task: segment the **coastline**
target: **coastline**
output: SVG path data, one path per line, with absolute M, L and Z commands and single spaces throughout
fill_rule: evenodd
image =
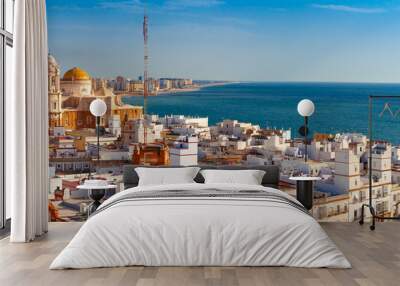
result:
M 200 91 L 201 89 L 210 87 L 223 86 L 227 85 L 241 83 L 237 81 L 235 82 L 212 82 L 188 88 L 177 89 L 163 90 L 157 92 L 157 95 L 148 95 L 151 96 L 160 96 L 176 94 L 180 93 L 184 93 Z M 143 96 L 143 94 L 141 93 L 136 95 L 130 94 L 120 94 L 121 97 L 124 98 L 134 97 Z
M 150 101 L 149 108 L 151 114 L 167 115 L 174 114 L 209 117 L 210 125 L 220 122 L 224 119 L 235 119 L 241 122 L 249 122 L 262 126 L 266 126 L 297 130 L 301 124 L 296 108 L 299 101 L 305 98 L 313 99 L 317 112 L 313 116 L 310 125 L 312 129 L 321 133 L 333 134 L 347 132 L 356 132 L 366 134 L 368 130 L 368 94 L 389 95 L 400 94 L 400 85 L 387 85 L 355 84 L 335 84 L 315 83 L 311 84 L 257 83 L 245 81 L 225 87 L 205 88 L 209 82 L 202 82 L 204 88 L 200 91 L 184 94 L 169 94 Z M 386 111 L 385 118 L 374 121 L 379 129 L 378 138 L 389 141 L 396 145 L 400 143 L 398 132 L 398 121 Z M 143 105 L 143 93 L 141 97 L 137 96 L 127 97 L 123 100 L 126 104 L 137 105 Z M 332 123 L 332 116 L 337 114 L 341 115 Z M 380 105 L 375 105 L 379 110 L 385 106 Z M 400 101 L 393 102 L 397 108 Z

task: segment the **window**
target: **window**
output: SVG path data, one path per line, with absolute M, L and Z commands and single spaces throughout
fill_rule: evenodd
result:
M 4 139 L 5 141 L 4 133 L 6 124 L 4 123 L 5 119 L 5 99 L 10 95 L 11 89 L 11 78 L 13 61 L 12 57 L 13 35 L 13 22 L 14 0 L 0 0 L 0 64 L 1 62 L 0 71 L 0 228 L 4 229 L 6 225 L 6 221 L 10 218 L 10 195 L 6 191 L 4 181 L 4 156 L 5 152 L 4 147 Z

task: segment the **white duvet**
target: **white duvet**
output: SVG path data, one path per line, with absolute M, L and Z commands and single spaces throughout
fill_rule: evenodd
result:
M 174 190 L 201 190 L 213 188 L 221 190 L 263 190 L 280 194 L 295 200 L 279 190 L 252 185 L 210 184 L 184 184 L 174 185 L 138 187 L 127 190 L 113 196 L 99 207 L 105 209 L 92 217 L 86 222 L 68 245 L 51 264 L 50 269 L 108 267 L 135 265 L 154 266 L 279 266 L 349 268 L 350 264 L 316 221 L 310 216 L 292 206 L 258 199 L 214 198 L 154 199 L 135 201 L 125 201 L 112 205 L 119 198 L 132 192 Z

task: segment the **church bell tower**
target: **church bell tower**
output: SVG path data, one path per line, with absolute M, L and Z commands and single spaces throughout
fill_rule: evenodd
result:
M 49 54 L 48 61 L 48 94 L 49 98 L 48 102 L 49 122 L 49 127 L 56 127 L 61 126 L 62 120 L 62 108 L 60 82 L 60 69 L 59 65 L 53 56 Z

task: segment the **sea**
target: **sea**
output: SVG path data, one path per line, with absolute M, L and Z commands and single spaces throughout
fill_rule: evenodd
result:
M 299 101 L 306 98 L 312 100 L 315 105 L 315 112 L 309 119 L 310 133 L 327 133 L 332 134 L 348 132 L 358 132 L 367 135 L 368 131 L 368 117 L 369 95 L 381 96 L 394 95 L 399 95 L 399 98 L 386 99 L 380 98 L 373 100 L 372 123 L 373 121 L 373 139 L 386 140 L 396 144 L 400 144 L 400 84 L 330 83 L 250 83 L 236 83 L 217 86 L 205 87 L 197 91 L 166 94 L 148 98 L 148 114 L 169 115 L 208 116 L 210 126 L 225 119 L 235 119 L 242 122 L 249 122 L 259 125 L 263 128 L 280 128 L 292 130 L 292 137 L 298 137 L 298 129 L 303 123 L 303 118 L 297 113 L 297 105 Z M 143 97 L 125 97 L 124 102 L 135 105 L 143 105 Z

